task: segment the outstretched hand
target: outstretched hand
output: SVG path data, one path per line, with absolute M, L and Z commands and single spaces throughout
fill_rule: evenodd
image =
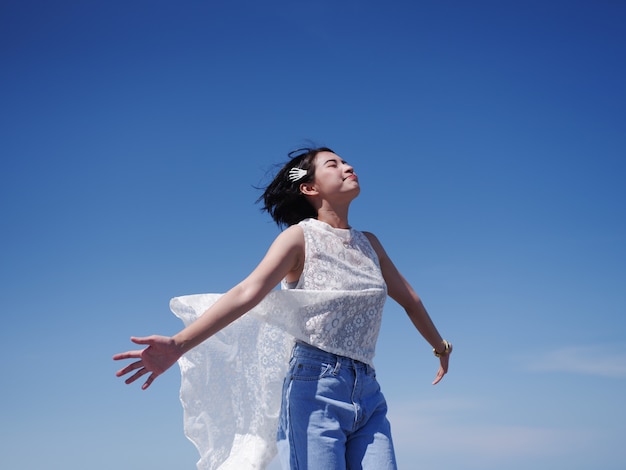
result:
M 449 363 L 449 359 L 453 349 L 452 344 L 450 344 L 450 348 L 446 354 L 439 357 L 440 361 L 440 366 L 435 379 L 431 384 L 435 385 L 440 382 L 448 370 Z
M 163 336 L 154 335 L 146 337 L 131 337 L 131 341 L 137 344 L 149 346 L 142 350 L 135 350 L 119 353 L 113 356 L 113 360 L 136 359 L 140 359 L 132 363 L 116 372 L 116 376 L 120 377 L 135 371 L 137 371 L 125 380 L 126 385 L 132 383 L 146 374 L 150 374 L 141 388 L 144 390 L 148 388 L 156 378 L 164 372 L 176 362 L 183 354 L 172 338 Z

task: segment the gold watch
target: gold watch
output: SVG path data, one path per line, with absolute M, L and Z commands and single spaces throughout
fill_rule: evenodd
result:
M 447 340 L 443 340 L 442 343 L 444 346 L 444 350 L 441 352 L 437 352 L 436 348 L 433 348 L 433 352 L 436 357 L 440 357 L 449 354 L 450 351 L 452 346 Z

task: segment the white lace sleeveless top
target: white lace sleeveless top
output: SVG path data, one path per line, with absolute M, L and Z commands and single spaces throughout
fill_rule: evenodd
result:
M 343 355 L 371 364 L 380 324 L 386 289 L 375 252 L 367 239 L 361 232 L 351 229 L 336 229 L 313 218 L 301 222 L 305 238 L 305 261 L 302 275 L 296 285 L 273 291 L 252 310 L 183 356 L 178 362 L 181 370 L 181 386 L 180 397 L 184 412 L 184 428 L 186 436 L 194 443 L 200 455 L 198 470 L 264 470 L 276 454 L 276 438 L 283 380 L 288 367 L 291 350 L 297 339 L 333 353 Z M 170 303 L 171 310 L 187 325 L 194 321 L 219 298 L 221 294 L 198 294 L 173 298 Z
M 283 288 L 291 287 L 308 291 L 335 291 L 337 295 L 331 300 L 303 305 L 291 313 L 283 327 L 297 339 L 329 352 L 350 357 L 372 365 L 376 342 L 380 328 L 383 308 L 387 295 L 386 286 L 381 272 L 377 255 L 366 236 L 359 231 L 352 229 L 338 229 L 315 219 L 307 219 L 299 223 L 304 232 L 305 244 L 305 260 L 302 275 L 295 286 L 290 286 L 283 282 Z

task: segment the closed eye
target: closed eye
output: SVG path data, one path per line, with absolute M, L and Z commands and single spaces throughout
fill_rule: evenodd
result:
M 328 159 L 324 164 L 325 166 L 336 167 L 338 166 L 338 161 L 335 159 Z M 344 165 L 348 164 L 347 163 L 346 161 L 342 160 L 341 159 L 341 163 Z

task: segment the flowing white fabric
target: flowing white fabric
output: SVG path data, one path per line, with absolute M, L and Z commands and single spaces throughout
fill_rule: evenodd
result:
M 303 274 L 295 288 L 272 292 L 252 310 L 179 359 L 181 371 L 181 401 L 183 405 L 185 433 L 200 452 L 198 470 L 249 470 L 264 469 L 276 454 L 276 434 L 281 401 L 282 386 L 294 341 L 299 340 L 331 352 L 372 364 L 386 293 L 386 288 L 375 253 L 366 237 L 360 232 L 350 229 L 335 229 L 313 218 L 299 223 L 304 229 L 306 252 Z M 173 298 L 170 304 L 171 310 L 188 326 L 220 298 L 220 294 L 199 294 Z
M 277 422 L 280 405 L 282 385 L 293 340 L 276 327 L 249 314 L 244 316 L 183 356 L 179 361 L 181 372 L 181 400 L 184 411 L 184 427 L 186 436 L 194 443 L 200 455 L 197 466 L 199 470 L 219 469 L 263 469 L 274 458 Z M 214 294 L 202 294 L 175 298 L 170 302 L 171 309 L 188 326 L 221 296 Z M 269 295 L 267 301 L 258 306 L 255 310 L 264 311 L 264 305 L 271 304 Z

